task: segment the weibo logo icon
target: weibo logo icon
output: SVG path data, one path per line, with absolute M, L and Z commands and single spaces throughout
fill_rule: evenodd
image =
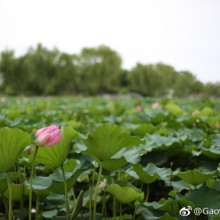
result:
M 179 212 L 180 215 L 183 216 L 189 216 L 191 212 L 192 208 L 191 206 L 186 206 L 188 207 L 183 207 Z

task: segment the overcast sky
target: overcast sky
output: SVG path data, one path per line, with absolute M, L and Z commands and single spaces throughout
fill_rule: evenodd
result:
M 106 45 L 117 51 L 122 58 L 124 68 L 130 69 L 138 62 L 145 64 L 161 62 L 171 65 L 177 70 L 187 70 L 192 72 L 200 80 L 204 82 L 212 81 L 210 82 L 220 81 L 220 0 L 18 0 L 0 0 L 0 52 L 6 49 L 14 49 L 17 55 L 24 54 L 30 46 L 35 46 L 40 42 L 49 49 L 56 47 L 62 51 L 70 53 L 79 53 L 83 47 L 96 47 L 100 45 Z

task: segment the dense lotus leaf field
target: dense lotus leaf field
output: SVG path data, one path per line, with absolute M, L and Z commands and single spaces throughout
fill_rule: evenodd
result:
M 83 219 L 87 220 L 104 219 L 108 220 L 123 219 L 141 220 L 206 219 L 216 220 L 220 218 L 220 101 L 208 99 L 155 99 L 135 97 L 114 97 L 105 96 L 88 98 L 76 97 L 49 97 L 45 98 L 9 97 L 0 97 L 0 220 L 9 219 L 30 219 L 29 203 L 31 168 L 35 167 L 32 182 L 33 195 L 32 202 L 31 219 Z M 34 135 L 37 129 L 53 124 L 60 126 L 62 138 L 60 142 L 50 147 L 40 147 L 34 159 Z

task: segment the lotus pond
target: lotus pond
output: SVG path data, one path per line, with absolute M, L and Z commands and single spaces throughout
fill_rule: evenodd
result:
M 9 219 L 81 219 L 90 220 L 101 219 L 110 220 L 117 219 L 146 220 L 203 219 L 220 220 L 220 104 L 220 100 L 200 99 L 189 100 L 183 99 L 157 99 L 124 97 L 120 98 L 106 97 L 87 98 L 61 97 L 54 98 L 0 97 L 0 220 Z M 39 147 L 37 154 L 35 156 L 34 134 L 37 129 L 53 124 L 60 126 L 62 139 L 56 144 L 50 147 Z M 32 199 L 30 208 L 30 185 L 32 185 Z M 30 174 L 33 167 L 33 176 Z

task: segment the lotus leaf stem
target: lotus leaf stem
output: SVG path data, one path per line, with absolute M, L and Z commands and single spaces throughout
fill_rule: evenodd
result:
M 39 148 L 40 147 L 36 146 L 36 149 L 35 149 L 33 158 L 32 163 L 31 171 L 30 182 L 29 197 L 29 220 L 32 220 L 32 215 L 31 217 L 32 209 L 32 185 L 33 177 L 35 166 L 35 162 L 36 156 Z
M 65 199 L 66 213 L 66 219 L 69 220 L 70 215 L 69 206 L 68 196 L 67 187 L 67 183 L 65 175 L 64 167 L 62 165 L 62 169 L 61 167 L 63 176 L 64 183 L 64 187 Z
M 12 220 L 12 192 L 11 185 L 10 176 L 8 176 L 7 179 L 8 187 L 9 205 L 8 220 Z
M 96 208 L 97 198 L 99 186 L 101 178 L 102 170 L 102 165 L 100 164 L 98 176 L 98 178 L 94 194 L 94 207 L 93 220 L 96 220 Z

